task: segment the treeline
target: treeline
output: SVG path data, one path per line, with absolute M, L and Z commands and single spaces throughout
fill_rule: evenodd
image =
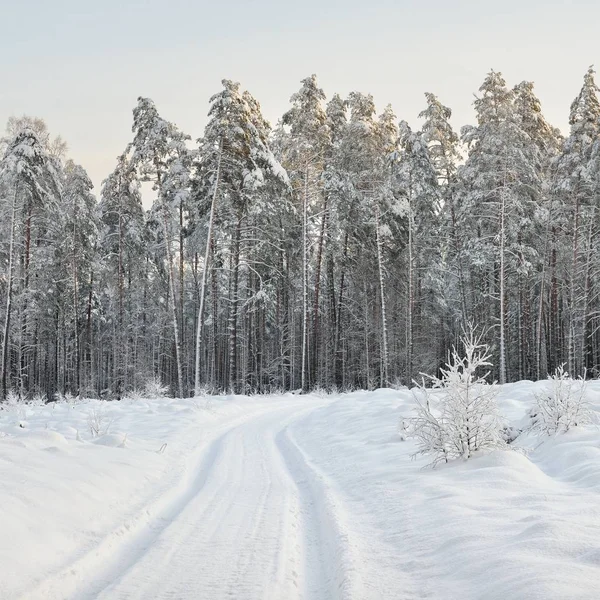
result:
M 399 121 L 389 106 L 377 117 L 372 95 L 355 92 L 327 100 L 314 75 L 305 79 L 275 130 L 262 116 L 259 103 L 236 83 L 224 79 L 222 90 L 210 99 L 209 123 L 197 144 L 162 116 L 150 99 L 140 98 L 133 112 L 132 138 L 102 186 L 98 203 L 85 169 L 66 159 L 63 140 L 50 138 L 42 120 L 10 119 L 0 169 L 0 306 L 2 310 L 1 397 L 12 391 L 22 396 L 65 394 L 118 397 L 157 379 L 184 397 L 204 389 L 253 393 L 295 389 L 352 389 L 411 382 L 421 371 L 436 372 L 468 323 L 477 325 L 492 349 L 494 375 L 500 382 L 543 377 L 564 362 L 571 374 L 596 373 L 600 363 L 599 204 L 600 194 L 600 105 L 592 68 L 570 108 L 570 133 L 566 139 L 545 120 L 530 82 L 508 87 L 499 72 L 489 72 L 474 103 L 478 123 L 455 133 L 450 124 L 451 111 L 432 94 L 426 94 L 419 132 Z M 141 183 L 151 181 L 154 199 L 151 210 L 143 210 Z

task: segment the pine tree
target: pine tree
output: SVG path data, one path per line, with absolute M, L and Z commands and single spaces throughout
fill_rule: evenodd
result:
M 60 182 L 55 166 L 33 132 L 27 129 L 22 131 L 9 143 L 0 166 L 0 180 L 8 195 L 10 206 L 9 211 L 10 217 L 6 301 L 2 345 L 1 395 L 5 399 L 10 381 L 10 352 L 11 320 L 13 313 L 13 300 L 15 292 L 15 270 L 18 262 L 20 263 L 21 275 L 18 288 L 21 297 L 17 363 L 19 371 L 18 382 L 23 393 L 30 384 L 22 378 L 29 376 L 31 364 L 24 354 L 24 336 L 28 334 L 28 315 L 33 311 L 28 308 L 28 302 L 33 297 L 30 287 L 30 276 L 32 264 L 32 252 L 37 259 L 45 249 L 45 244 L 37 245 L 32 251 L 32 236 L 37 237 L 39 231 L 48 228 L 47 212 L 52 205 L 57 206 L 60 194 Z M 22 239 L 18 245 L 21 249 L 21 261 L 17 256 L 17 238 L 19 226 L 22 225 Z
M 140 188 L 136 172 L 125 153 L 118 158 L 116 168 L 103 183 L 100 203 L 98 208 L 101 227 L 99 243 L 104 272 L 102 276 L 105 292 L 104 303 L 104 313 L 111 323 L 112 350 L 109 363 L 112 367 L 112 375 L 109 379 L 105 373 L 100 387 L 112 384 L 112 390 L 118 398 L 135 384 L 133 373 L 129 373 L 132 360 L 132 349 L 131 336 L 136 325 L 131 307 L 136 303 L 132 298 L 141 292 L 146 249 L 144 235 L 145 227 Z M 144 371 L 143 366 L 138 363 L 131 366 L 136 370 Z
M 243 237 L 244 226 L 256 203 L 260 202 L 262 190 L 271 182 L 275 181 L 285 187 L 288 183 L 287 175 L 272 153 L 268 141 L 269 127 L 261 114 L 259 104 L 250 94 L 241 92 L 239 84 L 223 79 L 223 90 L 211 98 L 210 119 L 206 127 L 199 154 L 199 178 L 205 180 L 216 172 L 220 160 L 219 179 L 220 214 L 219 219 L 222 227 L 226 229 L 230 245 L 228 256 L 230 267 L 229 275 L 228 344 L 228 369 L 227 388 L 235 392 L 240 389 L 238 346 L 238 326 L 240 299 L 240 266 L 245 248 Z
M 498 302 L 496 314 L 490 313 L 486 302 L 480 302 L 476 314 L 477 322 L 496 325 L 499 333 L 498 350 L 499 382 L 507 382 L 510 366 L 507 351 L 509 339 L 509 317 L 511 299 L 507 292 L 507 278 L 510 270 L 513 275 L 518 268 L 523 269 L 527 266 L 514 264 L 513 256 L 524 256 L 523 233 L 531 227 L 532 202 L 539 196 L 541 183 L 536 165 L 537 156 L 535 147 L 524 130 L 514 106 L 514 91 L 508 89 L 500 73 L 491 71 L 480 88 L 481 96 L 474 101 L 478 122 L 477 127 L 463 127 L 463 140 L 469 145 L 469 157 L 460 172 L 465 192 L 462 209 L 471 238 L 468 244 L 473 280 L 478 279 L 484 285 L 479 291 L 480 300 L 490 293 Z
M 469 321 L 466 289 L 467 285 L 463 253 L 463 241 L 458 226 L 457 203 L 457 168 L 462 158 L 458 146 L 460 140 L 450 124 L 451 110 L 442 104 L 436 96 L 426 92 L 427 108 L 418 115 L 424 120 L 422 131 L 423 141 L 427 144 L 430 160 L 437 173 L 441 202 L 440 229 L 437 233 L 438 239 L 437 251 L 440 260 L 432 266 L 433 276 L 438 282 L 437 296 L 444 303 L 448 319 L 455 324 L 449 336 L 456 338 L 459 331 L 466 326 Z M 448 344 L 445 340 L 442 344 L 442 352 L 445 356 Z M 460 307 L 460 311 L 455 310 Z
M 546 365 L 546 356 L 542 357 L 542 341 L 545 340 L 543 323 L 545 318 L 552 329 L 556 328 L 557 311 L 545 311 L 547 284 L 547 266 L 550 250 L 551 238 L 555 237 L 557 215 L 548 184 L 552 162 L 556 157 L 563 142 L 559 131 L 551 126 L 544 117 L 539 99 L 535 96 L 532 83 L 525 81 L 514 87 L 515 98 L 514 105 L 521 128 L 529 138 L 530 142 L 529 154 L 538 179 L 543 183 L 534 189 L 531 225 L 527 233 L 528 239 L 524 236 L 518 256 L 519 261 L 518 278 L 518 355 L 519 359 L 518 378 L 542 377 L 542 364 Z M 532 314 L 537 300 L 537 317 Z M 527 283 L 533 280 L 534 285 L 527 289 Z M 532 252 L 530 248 L 537 248 L 538 252 Z M 537 273 L 539 282 L 534 279 Z
M 70 383 L 71 391 L 76 397 L 80 394 L 84 381 L 88 390 L 91 383 L 91 314 L 90 299 L 93 293 L 93 278 L 98 238 L 97 206 L 95 197 L 92 193 L 93 186 L 85 170 L 69 160 L 65 165 L 62 201 L 65 213 L 64 226 L 62 234 L 64 254 L 60 267 L 62 271 L 70 271 L 71 277 L 69 292 L 71 296 L 69 311 L 71 313 L 74 362 L 74 372 Z M 84 330 L 83 325 L 88 315 Z
M 594 220 L 595 200 L 594 178 L 590 169 L 594 145 L 598 138 L 600 122 L 600 103 L 597 95 L 599 90 L 594 79 L 594 70 L 590 67 L 584 78 L 583 87 L 571 105 L 569 121 L 571 128 L 570 135 L 565 141 L 561 152 L 554 163 L 553 195 L 565 211 L 563 218 L 564 226 L 570 233 L 570 263 L 568 267 L 567 278 L 569 285 L 567 292 L 568 312 L 567 332 L 568 370 L 572 374 L 581 375 L 587 363 L 585 356 L 588 303 L 588 286 L 589 272 L 586 267 L 586 230 L 589 222 Z
M 406 268 L 407 289 L 406 296 L 406 339 L 405 372 L 407 380 L 411 382 L 414 375 L 415 343 L 415 330 L 423 331 L 424 319 L 432 306 L 425 308 L 423 304 L 429 295 L 426 290 L 426 265 L 432 263 L 433 236 L 440 209 L 440 197 L 437 180 L 437 173 L 431 160 L 426 142 L 421 134 L 413 132 L 406 122 L 400 122 L 400 146 L 401 150 L 395 184 L 398 197 L 404 201 L 407 221 Z M 418 353 L 431 345 L 426 341 Z M 423 357 L 419 356 L 419 362 L 423 362 Z
M 307 391 L 309 386 L 316 383 L 318 336 L 319 301 L 321 284 L 321 269 L 327 217 L 327 195 L 322 193 L 322 177 L 325 153 L 330 142 L 330 136 L 325 109 L 322 104 L 325 99 L 325 94 L 317 85 L 315 74 L 302 80 L 302 88 L 291 97 L 292 108 L 284 114 L 282 122 L 290 128 L 289 142 L 283 149 L 284 164 L 291 176 L 291 183 L 297 197 L 301 198 L 302 216 L 302 290 L 303 305 L 301 371 L 301 386 L 303 391 Z M 315 210 L 321 213 L 321 225 L 319 229 L 315 262 L 315 273 L 311 354 L 310 361 L 308 356 L 309 344 L 309 250 L 312 224 L 309 220 Z
M 182 313 L 183 289 L 180 290 L 180 301 L 177 303 L 173 253 L 173 233 L 174 209 L 179 210 L 178 236 L 179 240 L 180 284 L 183 288 L 183 263 L 184 259 L 183 242 L 183 205 L 180 200 L 176 208 L 169 201 L 169 192 L 165 189 L 165 181 L 174 161 L 179 161 L 179 165 L 185 164 L 188 151 L 185 141 L 190 137 L 180 132 L 173 124 L 163 119 L 159 114 L 152 100 L 140 97 L 137 105 L 133 112 L 134 120 L 132 128 L 134 138 L 131 144 L 131 162 L 138 170 L 143 180 L 152 181 L 157 192 L 160 209 L 167 266 L 169 297 L 173 330 L 178 393 L 180 397 L 184 397 L 185 391 L 183 376 L 182 333 L 183 314 Z M 178 324 L 178 305 L 180 310 Z

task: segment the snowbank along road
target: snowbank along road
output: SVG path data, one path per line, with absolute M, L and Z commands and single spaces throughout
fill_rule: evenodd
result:
M 5 508 L 0 524 L 5 534 L 0 542 L 0 598 L 89 600 L 150 599 L 322 600 L 431 599 L 597 599 L 600 586 L 600 497 L 600 449 L 597 430 L 580 431 L 542 444 L 532 442 L 527 452 L 502 451 L 433 470 L 423 468 L 428 459 L 411 460 L 412 442 L 402 442 L 397 432 L 398 417 L 411 411 L 409 392 L 384 390 L 335 396 L 234 397 L 202 400 L 149 400 L 132 402 L 20 407 L 0 412 L 0 500 Z M 501 407 L 508 420 L 516 423 L 524 416 L 535 385 L 526 382 L 502 388 Z M 92 436 L 89 424 L 110 424 L 110 432 Z

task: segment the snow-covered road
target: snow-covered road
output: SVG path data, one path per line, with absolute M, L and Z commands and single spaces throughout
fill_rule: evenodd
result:
M 203 452 L 195 477 L 191 479 L 175 509 L 156 529 L 153 537 L 126 554 L 126 560 L 112 559 L 79 598 L 128 599 L 177 599 L 210 598 L 215 600 L 236 598 L 257 599 L 331 598 L 326 567 L 326 540 L 322 539 L 324 529 L 319 522 L 314 500 L 305 492 L 288 452 L 286 425 L 315 407 L 296 402 L 263 414 L 254 415 L 219 435 Z
M 540 440 L 525 435 L 515 451 L 502 451 L 430 470 L 425 459 L 412 460 L 413 441 L 402 441 L 397 428 L 399 415 L 410 413 L 413 400 L 408 390 L 380 390 L 332 396 L 221 397 L 198 401 L 171 399 L 20 407 L 0 412 L 0 600 L 49 600 L 256 600 L 444 600 L 563 599 L 596 600 L 600 586 L 600 446 L 597 428 L 580 429 L 556 439 Z M 540 384 L 524 382 L 503 387 L 499 406 L 508 422 L 520 425 Z M 112 425 L 109 434 L 93 437 L 88 423 L 99 419 Z M 593 383 L 588 394 L 595 410 L 600 410 L 600 383 Z
M 300 599 L 325 600 L 338 597 L 346 584 L 337 564 L 345 549 L 336 546 L 345 523 L 340 522 L 341 512 L 329 513 L 328 494 L 287 427 L 332 400 L 301 397 L 247 413 L 216 429 L 190 463 L 185 481 L 168 499 L 152 498 L 154 513 L 150 522 L 140 527 L 120 529 L 116 535 L 110 535 L 72 564 L 43 580 L 24 595 L 28 598 L 113 599 L 271 599 Z

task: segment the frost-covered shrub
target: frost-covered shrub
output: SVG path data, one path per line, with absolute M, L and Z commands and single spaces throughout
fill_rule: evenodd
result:
M 147 399 L 154 399 L 166 397 L 169 391 L 168 387 L 163 385 L 160 379 L 155 377 L 146 380 L 141 387 L 136 387 L 128 391 L 124 396 L 125 399 L 136 401 Z
M 317 397 L 321 398 L 325 398 L 332 395 L 334 393 L 333 391 L 322 386 L 316 386 L 315 388 L 311 390 L 311 394 Z
M 34 395 L 31 401 L 31 404 L 37 406 L 41 406 L 46 404 L 47 400 L 47 399 L 46 395 L 38 392 L 38 393 L 34 394 Z
M 144 391 L 136 388 L 134 388 L 128 392 L 124 398 L 133 401 L 137 402 L 146 398 L 147 397 Z
M 503 440 L 508 444 L 512 444 L 522 434 L 523 430 L 516 427 L 509 425 L 507 425 L 502 428 L 501 435 Z
M 21 404 L 22 403 L 22 399 L 19 393 L 12 389 L 11 389 L 7 392 L 6 399 L 6 403 L 10 406 L 17 406 Z
M 20 394 L 15 390 L 12 389 L 7 392 L 6 398 L 6 402 L 8 406 L 12 413 L 16 416 L 17 422 L 20 427 L 24 427 L 24 422 L 27 416 L 26 403 Z
M 55 398 L 56 402 L 64 402 L 69 404 L 73 404 L 77 401 L 79 397 L 74 395 L 71 392 L 67 391 L 63 393 L 59 392 L 55 392 Z
M 97 437 L 108 433 L 113 421 L 108 416 L 105 408 L 102 404 L 101 405 L 93 406 L 88 414 L 88 425 L 92 437 Z
M 498 415 L 496 401 L 498 390 L 495 384 L 486 383 L 489 372 L 478 376 L 477 371 L 492 365 L 489 361 L 489 349 L 471 329 L 462 339 L 465 349 L 464 356 L 460 356 L 455 348 L 440 377 L 426 375 L 413 393 L 417 406 L 415 416 L 406 421 L 406 434 L 416 439 L 418 446 L 417 454 L 432 455 L 433 459 L 432 465 L 458 458 L 468 459 L 477 451 L 507 446 L 502 437 L 502 427 Z
M 563 365 L 557 367 L 554 373 L 548 376 L 545 389 L 541 392 L 535 394 L 536 404 L 530 415 L 532 420 L 531 429 L 547 435 L 553 435 L 565 432 L 575 426 L 589 424 L 592 420 L 592 415 L 585 398 L 587 384 L 583 378 L 573 379 L 565 369 Z
M 204 398 L 208 396 L 214 396 L 219 395 L 219 390 L 215 387 L 209 384 L 206 384 L 199 386 L 197 393 L 193 394 L 197 398 Z
M 143 395 L 147 398 L 164 398 L 168 394 L 169 388 L 166 386 L 164 386 L 159 378 L 154 378 L 149 380 L 145 383 L 143 391 Z

